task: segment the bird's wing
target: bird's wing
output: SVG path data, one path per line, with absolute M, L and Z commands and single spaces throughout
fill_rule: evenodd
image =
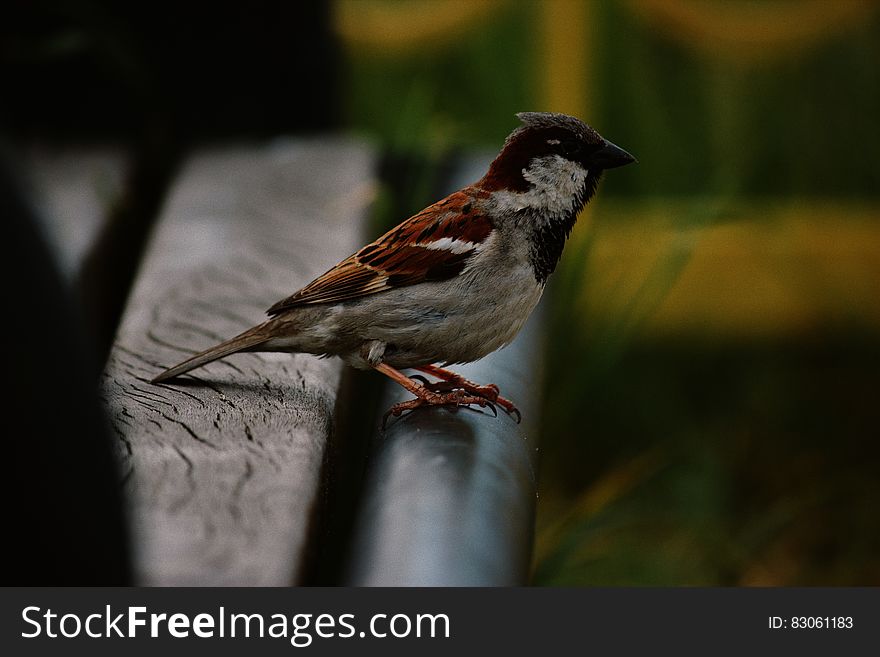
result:
M 440 281 L 453 277 L 462 271 L 468 259 L 478 252 L 493 230 L 490 219 L 475 209 L 475 201 L 481 194 L 474 188 L 466 188 L 447 197 L 408 219 L 307 285 L 291 296 L 273 305 L 267 312 L 271 317 L 300 305 L 345 301 L 394 288 L 427 281 Z

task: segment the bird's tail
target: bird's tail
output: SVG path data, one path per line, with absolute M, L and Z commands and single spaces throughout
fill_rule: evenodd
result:
M 213 361 L 238 352 L 252 350 L 268 339 L 264 330 L 264 325 L 258 325 L 231 339 L 195 355 L 179 364 L 164 371 L 152 379 L 151 383 L 159 383 L 174 378 L 191 370 Z

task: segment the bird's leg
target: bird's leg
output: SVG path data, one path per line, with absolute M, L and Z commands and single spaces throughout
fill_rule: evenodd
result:
M 513 402 L 501 396 L 499 388 L 496 384 L 481 385 L 471 381 L 454 372 L 431 364 L 414 368 L 420 371 L 433 376 L 475 395 L 479 395 L 500 406 L 509 414 L 516 415 L 517 424 L 521 421 L 521 414 Z
M 416 396 L 414 399 L 396 404 L 390 408 L 383 418 L 383 428 L 389 415 L 399 416 L 405 411 L 414 409 L 423 406 L 444 406 L 448 405 L 463 406 L 473 404 L 494 409 L 492 402 L 485 397 L 470 393 L 463 389 L 452 390 L 447 392 L 439 392 L 431 391 L 428 387 L 415 382 L 399 371 L 384 363 L 379 363 L 373 366 L 376 370 L 384 374 Z
M 427 365 L 413 368 L 425 373 L 439 378 L 443 381 L 478 395 L 485 397 L 491 401 L 495 401 L 499 396 L 500 391 L 498 386 L 494 384 L 482 385 L 471 381 L 452 371 L 433 365 Z

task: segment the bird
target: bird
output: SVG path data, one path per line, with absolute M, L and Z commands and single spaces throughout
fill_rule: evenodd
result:
M 415 396 L 391 407 L 382 420 L 424 407 L 499 406 L 519 422 L 522 416 L 513 401 L 502 396 L 497 385 L 473 383 L 448 368 L 453 365 L 475 361 L 512 342 L 538 303 L 580 212 L 593 197 L 604 171 L 637 161 L 631 154 L 607 140 L 579 118 L 552 112 L 521 112 L 515 115 L 521 124 L 511 132 L 481 180 L 452 193 L 409 218 L 267 310 L 269 319 L 158 374 L 151 383 L 160 384 L 208 363 L 241 352 L 288 352 L 340 357 L 348 366 L 381 372 Z M 421 375 L 407 376 L 403 371 L 410 368 L 439 380 L 432 383 Z

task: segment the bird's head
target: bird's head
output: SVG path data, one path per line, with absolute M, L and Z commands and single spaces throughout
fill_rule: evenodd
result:
M 636 161 L 632 155 L 605 139 L 592 128 L 577 118 L 562 114 L 541 112 L 521 112 L 516 115 L 523 125 L 514 130 L 505 141 L 503 149 L 492 163 L 488 173 L 481 182 L 481 186 L 489 191 L 504 190 L 519 192 L 528 191 L 538 180 L 551 187 L 557 182 L 562 183 L 574 173 L 585 179 L 598 180 L 604 170 L 625 165 Z

